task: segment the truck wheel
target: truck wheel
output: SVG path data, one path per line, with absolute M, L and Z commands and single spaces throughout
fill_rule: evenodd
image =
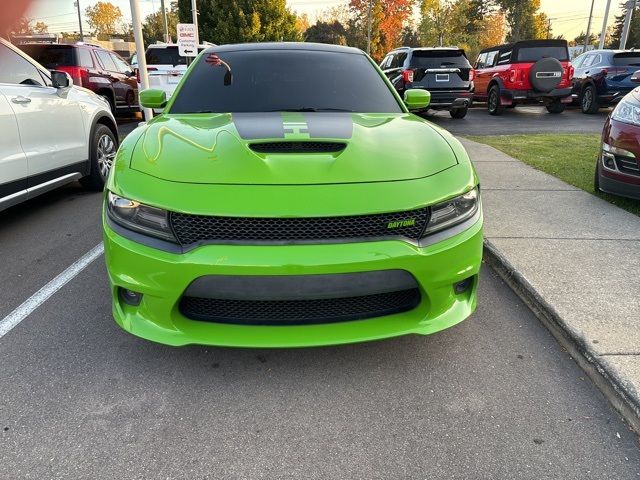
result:
M 546 108 L 549 113 L 556 114 L 562 113 L 565 109 L 566 107 L 567 106 L 558 99 L 557 99 L 555 100 L 554 100 L 550 103 L 546 105 Z
M 599 103 L 597 97 L 597 93 L 593 85 L 587 85 L 584 90 L 582 94 L 581 104 L 582 112 L 586 114 L 594 114 L 598 112 L 599 108 Z
M 468 107 L 461 107 L 463 108 L 459 108 L 451 109 L 449 113 L 452 118 L 457 119 L 461 119 L 465 117 L 468 111 Z
M 499 115 L 503 113 L 505 107 L 501 104 L 500 95 L 500 89 L 498 85 L 493 85 L 489 91 L 488 100 L 488 111 L 490 115 Z

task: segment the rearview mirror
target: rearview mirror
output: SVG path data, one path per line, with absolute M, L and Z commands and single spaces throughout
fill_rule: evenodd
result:
M 167 102 L 166 96 L 166 92 L 162 90 L 156 89 L 147 89 L 140 91 L 139 96 L 140 103 L 142 107 L 147 108 L 160 109 L 165 107 Z
M 630 78 L 630 81 L 634 83 L 640 83 L 640 70 L 636 70 Z
M 430 103 L 430 98 L 431 96 L 429 91 L 421 89 L 407 89 L 404 94 L 404 102 L 409 110 L 419 110 L 424 109 L 428 107 Z
M 66 72 L 51 70 L 51 76 L 52 86 L 55 88 L 65 88 L 70 86 L 72 82 L 70 78 Z

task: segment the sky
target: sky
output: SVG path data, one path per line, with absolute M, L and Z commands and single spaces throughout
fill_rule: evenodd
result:
M 541 8 L 552 20 L 552 30 L 555 35 L 563 34 L 566 39 L 573 39 L 582 32 L 586 31 L 591 0 L 541 0 Z M 32 19 L 44 21 L 49 27 L 49 32 L 77 31 L 77 13 L 74 6 L 74 0 L 34 0 L 33 5 L 28 14 Z M 298 13 L 307 13 L 312 19 L 324 9 L 346 3 L 348 0 L 286 0 L 290 8 Z M 597 33 L 601 30 L 607 0 L 595 0 L 593 19 L 591 31 Z M 143 17 L 160 8 L 160 0 L 139 0 Z M 130 20 L 130 5 L 129 0 L 109 0 L 121 8 L 125 17 Z M 615 14 L 620 14 L 619 0 L 612 0 L 612 5 L 608 23 L 613 24 Z M 82 11 L 87 6 L 95 4 L 98 0 L 79 0 Z

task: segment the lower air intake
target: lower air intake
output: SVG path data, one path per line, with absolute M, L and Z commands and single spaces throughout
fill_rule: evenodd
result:
M 180 301 L 180 312 L 189 319 L 219 323 L 225 323 L 245 325 L 277 325 L 281 326 L 330 323 L 378 317 L 411 310 L 420 303 L 420 292 L 418 288 L 361 296 L 324 299 L 292 300 L 252 300 L 218 299 L 185 296 Z

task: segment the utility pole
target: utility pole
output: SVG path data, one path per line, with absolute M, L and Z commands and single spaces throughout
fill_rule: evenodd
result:
M 195 39 L 197 47 L 200 43 L 199 41 L 198 20 L 198 13 L 197 9 L 196 0 L 192 0 L 192 15 L 193 19 L 192 21 L 195 26 L 195 31 L 196 37 Z
M 372 0 L 369 0 L 368 7 L 368 11 L 367 16 L 368 20 L 367 25 L 367 54 L 370 55 L 371 40 L 372 20 Z
M 627 12 L 626 12 L 624 24 L 620 42 L 619 49 L 624 50 L 628 39 L 631 22 L 634 9 L 636 5 L 636 0 L 631 0 L 626 3 Z
M 611 1 L 612 0 L 607 0 L 602 29 L 600 37 L 599 46 L 600 50 L 604 48 L 604 44 L 606 35 L 608 19 L 610 9 Z
M 551 37 L 551 18 L 548 18 L 547 21 L 547 39 L 550 39 Z
M 171 38 L 169 35 L 168 28 L 167 15 L 165 7 L 165 1 L 161 0 L 161 8 L 163 24 L 164 34 L 164 39 L 165 43 L 171 43 Z
M 584 44 L 584 52 L 588 51 L 587 50 L 587 47 L 589 43 L 590 39 L 591 23 L 592 21 L 593 11 L 595 0 L 592 0 L 589 18 L 586 33 Z
M 84 37 L 83 33 L 81 15 L 81 10 L 79 0 L 75 0 L 74 4 L 77 8 L 79 26 L 80 36 L 80 41 L 84 41 Z
M 133 33 L 136 47 L 136 52 L 141 86 L 143 90 L 149 88 L 149 84 L 143 37 L 142 33 L 140 9 L 139 8 L 139 0 L 130 0 Z M 153 114 L 152 110 L 148 108 L 144 108 L 143 111 L 145 122 L 153 118 Z

